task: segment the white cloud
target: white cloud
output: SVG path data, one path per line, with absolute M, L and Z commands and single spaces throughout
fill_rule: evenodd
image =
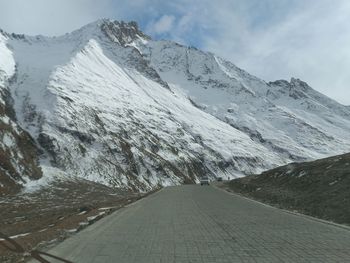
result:
M 41 34 L 46 35 L 60 35 L 78 28 L 88 23 L 96 20 L 102 17 L 108 17 L 117 16 L 116 11 L 111 8 L 113 0 L 99 0 L 98 2 L 94 0 L 10 0 L 0 0 L 0 27 L 6 31 L 10 32 L 30 34 L 31 35 Z
M 156 21 L 149 24 L 147 28 L 147 32 L 148 32 L 151 34 L 157 34 L 155 35 L 163 34 L 169 32 L 173 29 L 175 18 L 175 16 L 171 15 L 163 15 Z
M 274 10 L 277 14 L 283 12 L 284 16 L 279 16 L 271 23 L 266 23 L 262 25 L 251 23 L 252 18 L 245 13 L 235 13 L 232 9 L 228 8 L 212 11 L 219 14 L 215 20 L 219 34 L 214 38 L 210 36 L 204 38 L 203 47 L 231 60 L 239 66 L 256 75 L 266 80 L 287 79 L 293 76 L 300 78 L 308 82 L 312 87 L 344 104 L 350 104 L 350 91 L 349 87 L 350 79 L 350 51 L 349 47 L 350 37 L 350 2 L 343 0 L 335 1 L 323 0 L 298 3 L 290 11 L 286 5 Z M 239 18 L 238 24 L 234 22 L 226 26 L 231 17 Z

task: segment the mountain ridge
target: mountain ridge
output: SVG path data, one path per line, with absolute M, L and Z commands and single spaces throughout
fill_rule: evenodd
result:
M 38 157 L 41 167 L 55 167 L 68 176 L 75 176 L 117 187 L 123 187 L 139 191 L 147 191 L 157 186 L 196 182 L 201 175 L 233 177 L 260 171 L 293 161 L 313 159 L 346 151 L 349 147 L 350 110 L 336 102 L 315 91 L 304 82 L 295 80 L 267 83 L 213 54 L 169 41 L 155 41 L 140 31 L 135 21 L 129 23 L 107 20 L 99 20 L 72 32 L 58 37 L 28 36 L 4 33 L 0 41 L 0 55 L 6 54 L 13 68 L 0 65 L 3 90 L 8 90 L 13 100 L 18 125 L 28 132 L 42 152 Z M 44 172 L 44 179 L 53 176 Z

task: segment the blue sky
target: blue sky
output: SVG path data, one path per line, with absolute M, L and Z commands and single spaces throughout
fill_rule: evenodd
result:
M 169 39 L 216 53 L 266 81 L 297 77 L 309 83 L 312 87 L 344 104 L 350 105 L 350 25 L 350 0 L 234 0 L 175 0 L 171 1 L 149 0 L 131 0 L 127 1 L 109 0 L 0 0 L 0 28 L 10 32 L 31 34 L 58 35 L 71 31 L 100 18 L 108 18 L 127 21 L 133 20 L 138 22 L 142 30 L 156 39 Z

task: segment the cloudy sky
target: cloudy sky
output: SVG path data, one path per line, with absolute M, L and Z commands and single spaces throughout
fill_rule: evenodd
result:
M 136 20 L 144 31 L 156 39 L 171 39 L 181 43 L 194 46 L 218 54 L 266 81 L 296 77 L 308 82 L 312 87 L 344 104 L 350 105 L 350 1 L 346 0 L 194 0 L 131 0 L 127 1 L 117 0 L 0 0 L 0 28 L 10 32 L 31 34 L 58 35 L 71 31 L 100 18 L 108 18 L 120 20 Z

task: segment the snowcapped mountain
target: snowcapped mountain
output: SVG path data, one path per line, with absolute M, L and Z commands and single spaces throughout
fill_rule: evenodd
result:
M 184 90 L 186 95 L 199 108 L 249 135 L 251 139 L 268 149 L 288 159 L 297 160 L 320 158 L 324 156 L 335 154 L 339 151 L 349 151 L 349 137 L 350 111 L 345 107 L 310 88 L 306 83 L 293 78 L 290 83 L 284 80 L 268 83 L 248 74 L 231 63 L 209 53 L 202 52 L 192 48 L 183 47 L 171 42 L 152 42 L 144 47 L 144 53 L 148 55 L 151 65 L 156 68 L 160 75 L 170 86 Z
M 40 167 L 52 167 L 70 176 L 76 176 L 114 186 L 144 191 L 159 185 L 167 185 L 194 182 L 203 174 L 211 176 L 239 176 L 249 173 L 255 173 L 296 160 L 313 159 L 350 151 L 350 109 L 320 94 L 300 80 L 265 82 L 236 67 L 231 63 L 209 53 L 168 41 L 154 41 L 139 30 L 135 22 L 128 23 L 106 20 L 100 20 L 64 36 L 56 37 L 30 36 L 0 33 L 0 90 L 6 94 L 10 105 L 14 112 L 13 124 L 23 129 L 40 151 L 32 160 L 40 159 Z M 52 176 L 44 170 L 44 177 Z M 15 181 L 15 177 L 7 176 Z

